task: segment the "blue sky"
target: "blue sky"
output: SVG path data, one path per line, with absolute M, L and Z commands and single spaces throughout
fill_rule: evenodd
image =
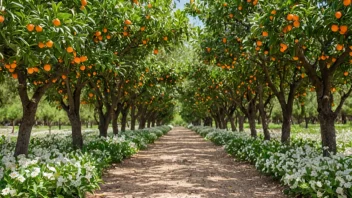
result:
M 176 8 L 179 9 L 183 9 L 185 4 L 190 2 L 188 1 L 190 0 L 174 0 L 174 1 L 176 4 Z M 202 22 L 199 21 L 199 20 L 192 17 L 189 17 L 191 21 L 191 23 L 198 26 L 202 26 Z

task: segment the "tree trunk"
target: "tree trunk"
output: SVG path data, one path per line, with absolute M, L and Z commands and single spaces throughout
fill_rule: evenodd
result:
M 118 129 L 118 117 L 120 112 L 115 110 L 114 115 L 113 113 L 112 123 L 113 133 L 114 135 L 118 135 L 119 130 Z
M 323 155 L 325 156 L 329 156 L 332 154 L 336 154 L 337 150 L 336 141 L 336 134 L 335 127 L 334 123 L 335 123 L 336 116 L 334 113 L 328 114 L 327 114 L 320 112 L 319 114 L 320 128 L 321 132 L 322 144 L 323 148 L 328 148 L 323 150 Z
M 61 129 L 61 118 L 59 118 L 58 125 L 60 131 Z
M 154 118 L 152 122 L 152 127 L 155 127 L 155 122 L 156 122 Z
M 347 124 L 347 122 L 346 113 L 342 111 L 341 114 L 342 125 L 343 124 Z
M 248 119 L 251 135 L 252 137 L 256 138 L 257 136 L 256 125 L 256 121 L 255 116 L 252 115 L 254 114 L 250 114 L 248 115 Z
M 17 156 L 21 154 L 23 154 L 27 155 L 28 153 L 28 147 L 29 145 L 31 132 L 33 127 L 35 123 L 35 116 L 37 109 L 38 103 L 36 103 L 30 102 L 29 104 L 25 105 L 23 105 L 23 114 L 21 124 L 19 128 L 19 131 L 17 140 L 16 144 L 15 153 L 14 155 Z
M 308 129 L 309 119 L 306 115 L 305 118 L 305 128 Z
M 46 123 L 48 124 L 49 131 L 49 135 L 51 135 L 51 122 Z
M 241 116 L 238 116 L 239 127 L 239 131 L 242 132 L 244 132 L 244 123 L 245 117 L 240 115 Z
M 129 108 L 125 108 L 127 109 L 123 109 L 121 112 L 122 116 L 121 121 L 121 131 L 124 131 L 122 132 L 126 131 L 127 119 L 128 114 L 129 110 Z
M 262 85 L 258 85 L 259 101 L 259 105 L 258 105 L 260 117 L 262 122 L 262 127 L 265 141 L 266 140 L 270 140 L 270 133 L 268 129 L 267 113 L 265 111 L 265 106 L 263 96 L 263 89 Z M 266 102 L 270 103 L 271 96 L 268 96 L 267 100 Z
M 131 130 L 135 130 L 136 118 L 136 111 L 135 113 L 136 109 L 136 106 L 134 105 L 132 105 L 131 112 L 131 128 L 130 126 Z
M 78 115 L 75 113 L 70 113 L 68 112 L 67 114 L 69 118 L 71 126 L 72 132 L 72 144 L 75 150 L 76 149 L 82 149 L 83 145 L 83 138 L 81 128 L 81 122 L 79 114 Z
M 11 131 L 12 135 L 15 131 L 15 127 L 16 121 L 14 119 L 12 122 L 12 133 Z
M 287 144 L 291 143 L 290 142 L 291 125 L 291 120 L 292 114 L 291 114 L 292 112 L 283 111 L 282 114 L 283 112 L 283 120 L 282 127 L 281 142 Z
M 98 127 L 99 131 L 99 135 L 102 137 L 107 137 L 108 129 L 111 118 L 111 117 L 112 116 L 107 113 L 100 112 L 99 115 L 99 123 Z
M 229 119 L 231 124 L 231 130 L 233 131 L 237 131 L 235 123 L 234 117 L 230 117 Z

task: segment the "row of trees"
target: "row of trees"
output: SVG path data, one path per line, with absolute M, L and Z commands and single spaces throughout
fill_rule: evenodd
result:
M 352 88 L 350 79 L 352 58 L 352 47 L 350 29 L 352 21 L 349 19 L 352 13 L 350 1 L 318 1 L 314 0 L 304 1 L 235 1 L 221 1 L 201 0 L 199 1 L 191 1 L 187 8 L 188 12 L 200 18 L 206 26 L 200 36 L 200 47 L 199 54 L 204 64 L 218 66 L 218 69 L 196 66 L 192 78 L 197 80 L 198 89 L 188 92 L 191 100 L 196 100 L 194 104 L 205 103 L 209 105 L 200 105 L 201 113 L 199 117 L 209 115 L 216 119 L 219 127 L 224 127 L 224 120 L 228 119 L 231 123 L 233 112 L 238 109 L 248 118 L 252 136 L 256 137 L 255 118 L 258 110 L 262 121 L 265 139 L 271 139 L 267 129 L 268 111 L 271 102 L 274 97 L 282 109 L 282 129 L 281 142 L 290 143 L 291 123 L 295 99 L 300 100 L 303 107 L 308 92 L 315 92 L 318 117 L 321 128 L 322 146 L 329 148 L 323 154 L 336 153 L 336 139 L 335 122 L 346 100 L 352 92 Z
M 131 111 L 131 129 L 134 129 L 135 121 L 139 119 L 139 127 L 144 128 L 147 122 L 160 124 L 169 121 L 172 117 L 173 104 L 172 87 L 177 81 L 177 75 L 171 67 L 165 66 L 161 56 L 182 42 L 188 32 L 188 19 L 185 13 L 179 10 L 174 11 L 172 7 L 172 0 L 161 1 L 83 0 L 68 0 L 60 1 L 38 0 L 34 1 L 20 0 L 2 0 L 3 10 L 0 14 L 4 19 L 0 24 L 0 54 L 1 78 L 11 77 L 17 80 L 17 88 L 22 107 L 22 117 L 15 152 L 15 156 L 28 153 L 28 146 L 39 103 L 44 96 L 51 104 L 63 109 L 68 116 L 72 130 L 72 143 L 75 148 L 82 148 L 83 144 L 80 113 L 81 105 L 93 105 L 98 125 L 100 135 L 106 137 L 109 126 L 112 122 L 114 134 L 118 133 L 117 122 L 118 115 L 122 115 L 122 130 L 126 124 L 128 112 Z

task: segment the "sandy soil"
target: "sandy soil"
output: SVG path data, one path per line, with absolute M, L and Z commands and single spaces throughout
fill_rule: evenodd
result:
M 149 197 L 156 198 L 166 197 L 181 198 L 188 198 L 209 197 L 213 198 L 224 197 L 228 198 L 233 197 L 239 197 L 248 198 L 255 197 L 276 198 L 285 197 L 282 192 L 283 188 L 275 181 L 268 177 L 261 175 L 253 166 L 246 163 L 236 161 L 224 151 L 222 147 L 215 146 L 210 142 L 206 142 L 199 135 L 185 128 L 175 128 L 146 150 L 140 152 L 129 159 L 126 159 L 123 163 L 117 164 L 107 171 L 103 178 L 105 183 L 101 186 L 101 190 L 95 192 L 95 195 L 88 195 L 89 198 L 110 198 L 114 197 L 137 198 L 145 198 Z

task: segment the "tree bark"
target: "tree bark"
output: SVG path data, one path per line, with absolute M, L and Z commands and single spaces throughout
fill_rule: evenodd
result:
M 240 132 L 244 132 L 244 123 L 245 117 L 241 115 L 239 115 L 238 118 L 239 126 L 239 130 Z
M 132 105 L 131 112 L 131 130 L 135 130 L 136 120 L 136 107 L 133 103 Z
M 230 117 L 229 119 L 231 124 L 231 130 L 233 131 L 237 131 L 236 125 L 235 124 L 234 117 Z
M 290 142 L 291 126 L 291 122 L 292 112 L 283 111 L 282 114 L 283 112 L 283 120 L 282 127 L 281 142 L 284 143 L 289 144 Z
M 113 115 L 112 121 L 112 125 L 113 133 L 115 135 L 118 135 L 119 130 L 118 127 L 118 117 L 120 113 L 119 110 L 117 113 L 116 109 Z
M 75 113 L 67 113 L 68 116 L 70 121 L 72 132 L 72 144 L 74 149 L 82 149 L 83 145 L 83 139 L 81 127 L 81 122 L 79 114 L 78 115 Z
M 12 135 L 15 131 L 15 127 L 16 121 L 14 119 L 12 122 L 12 133 L 11 131 Z
M 270 133 L 268 128 L 268 124 L 267 113 L 265 111 L 265 107 L 263 96 L 263 88 L 261 84 L 258 85 L 259 102 L 258 109 L 259 107 L 259 112 L 261 120 L 264 137 L 265 140 L 270 140 Z M 271 96 L 268 96 L 268 98 L 265 102 L 267 105 L 270 102 Z
M 121 112 L 122 116 L 121 123 L 121 131 L 124 131 L 122 132 L 126 131 L 127 119 L 128 114 L 129 110 L 129 105 L 125 107 L 124 107 Z
M 342 124 L 347 124 L 347 120 L 346 113 L 343 111 L 342 110 L 341 115 Z

